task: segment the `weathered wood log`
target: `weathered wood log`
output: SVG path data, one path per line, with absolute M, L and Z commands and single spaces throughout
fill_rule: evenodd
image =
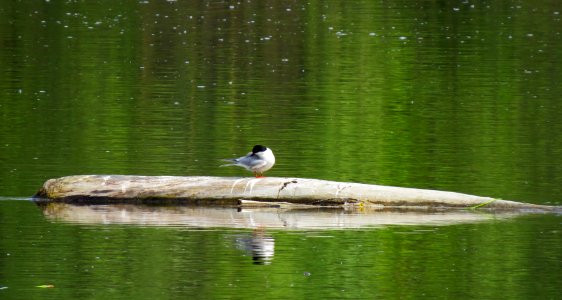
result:
M 226 205 L 237 205 L 240 199 L 268 202 L 286 202 L 313 205 L 330 205 L 334 206 L 351 205 L 374 207 L 458 208 L 477 207 L 500 209 L 524 209 L 544 211 L 560 209 L 553 206 L 538 205 L 451 192 L 409 188 L 297 178 L 245 178 L 190 176 L 186 177 L 170 176 L 89 175 L 79 175 L 47 180 L 35 197 L 57 202 L 82 203 L 162 203 L 185 204 Z

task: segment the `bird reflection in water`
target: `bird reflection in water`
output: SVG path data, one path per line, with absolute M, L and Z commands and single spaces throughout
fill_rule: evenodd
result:
M 254 264 L 263 265 L 271 264 L 274 254 L 274 244 L 275 242 L 273 237 L 265 232 L 265 230 L 261 229 L 255 229 L 251 234 L 239 235 L 236 236 L 236 248 L 243 251 L 248 255 L 251 255 Z

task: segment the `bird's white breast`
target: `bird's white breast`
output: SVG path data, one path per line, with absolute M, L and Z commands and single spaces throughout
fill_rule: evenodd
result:
M 257 171 L 262 172 L 269 170 L 275 163 L 275 157 L 272 151 L 268 148 L 267 150 L 262 153 L 260 153 L 257 155 L 267 163 Z

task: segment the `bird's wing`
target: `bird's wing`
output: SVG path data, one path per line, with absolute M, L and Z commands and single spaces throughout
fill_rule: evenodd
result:
M 250 168 L 253 170 L 255 169 L 259 169 L 267 165 L 267 161 L 266 161 L 262 159 L 258 159 L 260 160 L 256 160 L 252 163 Z
M 267 164 L 267 162 L 263 159 L 259 158 L 259 156 L 249 153 L 247 156 L 239 158 L 238 161 L 239 164 L 245 165 L 248 169 L 252 170 L 256 168 L 260 168 Z
M 233 163 L 228 165 L 235 165 L 244 159 L 247 158 L 253 154 L 254 153 L 250 152 L 245 156 L 244 156 L 237 158 L 232 158 L 222 159 L 222 161 L 225 161 Z

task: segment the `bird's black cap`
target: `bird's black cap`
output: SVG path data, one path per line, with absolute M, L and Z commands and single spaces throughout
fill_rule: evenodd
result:
M 266 151 L 267 149 L 268 148 L 262 145 L 255 145 L 252 150 L 252 154 L 253 152 L 254 154 L 260 152 Z

